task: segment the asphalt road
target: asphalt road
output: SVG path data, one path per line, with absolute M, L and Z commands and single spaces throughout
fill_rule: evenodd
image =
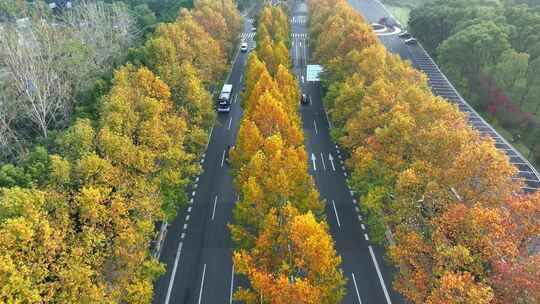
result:
M 343 156 L 339 148 L 331 139 L 329 133 L 329 122 L 323 104 L 319 82 L 306 82 L 306 66 L 309 62 L 309 32 L 306 21 L 308 16 L 307 7 L 303 2 L 298 2 L 290 19 L 292 42 L 291 54 L 294 70 L 301 83 L 302 91 L 311 97 L 311 105 L 301 106 L 301 114 L 303 122 L 303 128 L 306 135 L 306 146 L 310 160 L 310 172 L 314 177 L 322 199 L 326 201 L 326 215 L 338 254 L 342 257 L 342 268 L 347 281 L 347 293 L 342 303 L 404 303 L 403 298 L 392 289 L 392 279 L 393 269 L 384 263 L 383 256 L 383 249 L 371 243 L 367 233 L 369 228 L 362 220 L 362 216 L 359 212 L 354 195 L 346 184 L 347 173 L 343 165 Z
M 168 230 L 160 256 L 160 261 L 166 265 L 167 271 L 155 284 L 153 303 L 159 304 L 178 303 L 187 304 L 198 303 L 230 303 L 235 280 L 231 256 L 233 246 L 226 223 L 232 221 L 232 210 L 237 199 L 228 165 L 224 158 L 225 151 L 229 145 L 234 145 L 242 112 L 239 101 L 240 87 L 243 78 L 244 68 L 248 53 L 238 52 L 236 56 L 227 82 L 234 87 L 232 108 L 230 113 L 220 114 L 210 136 L 209 144 L 206 152 L 201 160 L 203 172 L 196 180 L 189 192 L 190 203 L 188 209 L 178 215 Z M 242 37 L 253 46 L 253 34 L 247 19 Z

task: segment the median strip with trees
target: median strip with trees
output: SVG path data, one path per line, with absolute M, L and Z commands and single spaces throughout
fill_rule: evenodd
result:
M 245 82 L 246 90 L 243 96 L 244 117 L 241 123 L 236 147 L 231 151 L 231 159 L 240 199 L 234 210 L 234 223 L 229 226 L 237 249 L 234 254 L 235 272 L 247 276 L 250 287 L 240 287 L 235 294 L 235 299 L 249 303 L 339 303 L 343 296 L 345 280 L 339 267 L 341 260 L 337 254 L 326 223 L 321 217 L 324 210 L 312 178 L 308 172 L 308 160 L 298 111 L 299 99 L 299 88 L 297 80 L 290 71 L 288 18 L 281 7 L 265 7 L 259 18 L 256 50 L 248 59 Z

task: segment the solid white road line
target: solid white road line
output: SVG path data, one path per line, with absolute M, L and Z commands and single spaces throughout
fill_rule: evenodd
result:
M 308 58 L 307 53 L 307 46 L 308 42 L 306 39 L 305 45 L 303 49 L 304 57 L 305 60 L 304 65 L 307 65 Z
M 212 127 L 209 133 L 208 140 L 206 146 L 205 151 L 207 151 L 212 135 L 214 127 L 212 125 Z M 203 159 L 206 155 L 207 154 L 203 154 Z M 202 160 L 201 163 L 205 161 L 203 160 Z
M 384 293 L 386 298 L 387 304 L 391 304 L 391 302 L 387 289 L 380 270 L 378 263 L 374 254 L 374 252 L 371 245 L 369 245 L 369 250 L 379 278 Z
M 231 115 L 228 126 L 228 130 L 232 129 L 231 128 L 232 122 L 232 117 Z
M 231 278 L 231 282 L 230 293 L 230 297 L 229 304 L 232 304 L 234 287 L 234 264 L 232 265 Z
M 363 304 L 362 303 L 359 292 L 356 281 L 354 273 L 352 273 L 353 282 L 355 289 L 359 304 Z
M 317 125 L 315 119 L 313 122 L 316 135 L 317 133 L 318 135 L 318 130 Z
M 180 256 L 183 245 L 183 244 L 184 243 L 180 242 L 178 247 L 173 268 L 171 275 L 165 301 L 164 303 L 167 304 L 169 303 L 172 290 L 176 273 Z
M 335 202 L 336 201 L 332 200 L 333 208 L 336 216 L 338 227 L 340 227 L 340 222 L 336 207 Z
M 204 285 L 205 274 L 206 268 L 206 264 L 204 264 L 203 272 L 201 282 L 199 297 L 198 304 L 201 304 L 202 298 L 203 289 Z
M 297 43 L 295 43 L 295 49 L 294 54 L 295 64 L 294 64 L 295 66 L 299 65 L 298 52 L 298 47 Z M 296 40 L 294 41 L 296 42 Z
M 323 168 L 326 172 L 326 166 L 323 153 L 321 151 L 321 158 L 323 166 Z
M 223 151 L 223 152 L 221 164 L 221 167 L 223 167 L 226 153 L 226 150 Z
M 214 204 L 213 208 L 212 217 L 211 219 L 214 220 L 217 203 L 218 198 L 217 194 L 215 197 Z

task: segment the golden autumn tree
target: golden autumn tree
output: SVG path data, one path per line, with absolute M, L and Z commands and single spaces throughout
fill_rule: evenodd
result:
M 234 256 L 234 262 L 239 272 L 246 275 L 250 280 L 252 289 L 241 289 L 234 294 L 236 298 L 247 303 L 335 303 L 340 301 L 344 294 L 344 288 L 345 280 L 341 271 L 337 270 L 341 260 L 336 254 L 333 242 L 324 224 L 318 223 L 311 213 L 300 215 L 298 211 L 289 204 L 277 209 L 273 208 L 265 218 L 264 229 L 260 234 L 253 249 L 236 252 Z
M 241 199 L 234 210 L 235 223 L 230 226 L 234 240 L 244 248 L 251 244 L 261 229 L 266 215 L 271 208 L 285 205 L 289 201 L 293 202 L 293 206 L 302 212 L 312 211 L 319 215 L 324 209 L 319 199 L 319 195 L 314 187 L 314 183 L 307 170 L 307 156 L 303 146 L 295 148 L 286 145 L 279 135 L 274 135 L 263 140 L 261 147 L 239 171 L 236 182 L 241 194 Z
M 89 253 L 84 250 L 92 248 L 84 247 L 80 250 L 75 246 L 73 231 L 70 225 L 70 209 L 67 202 L 51 193 L 35 190 L 14 188 L 10 189 L 2 189 L 0 195 L 0 276 L 0 302 L 7 303 L 70 302 L 75 301 L 97 302 L 106 301 L 105 282 L 99 275 Z M 56 209 L 56 214 L 52 214 L 50 210 Z
M 198 165 L 190 164 L 194 156 L 183 151 L 183 140 L 186 135 L 186 121 L 175 112 L 170 97 L 170 92 L 167 85 L 146 68 L 134 69 L 131 65 L 116 71 L 111 92 L 106 96 L 103 107 L 101 122 L 101 129 L 98 135 L 98 146 L 112 163 L 128 172 L 136 172 L 159 187 L 164 200 L 162 206 L 155 206 L 151 208 L 162 207 L 167 212 L 173 212 L 178 201 L 185 200 L 182 189 L 187 181 L 183 177 L 195 174 L 199 169 Z
M 196 69 L 203 83 L 207 86 L 217 81 L 224 73 L 227 67 L 225 52 L 220 45 L 202 26 L 197 23 L 188 11 L 184 9 L 181 13 L 182 18 L 173 23 L 161 24 L 156 30 L 152 38 L 147 41 L 144 47 L 145 61 L 164 81 L 168 83 L 177 77 L 178 71 L 184 61 L 191 62 Z
M 195 20 L 218 42 L 219 42 L 223 50 L 230 56 L 234 48 L 234 45 L 243 28 L 243 24 L 242 17 L 233 0 L 214 1 L 206 0 L 200 0 L 195 2 L 195 5 L 192 13 Z M 181 14 L 178 18 L 184 18 Z

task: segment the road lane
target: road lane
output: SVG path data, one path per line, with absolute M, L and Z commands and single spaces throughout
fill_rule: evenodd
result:
M 308 106 L 300 106 L 304 129 L 306 136 L 306 148 L 313 161 L 315 155 L 322 155 L 322 160 L 317 162 L 326 167 L 322 162 L 326 154 L 329 158 L 331 154 L 338 156 L 331 161 L 333 170 L 311 170 L 322 198 L 327 202 L 326 209 L 330 230 L 335 242 L 337 252 L 342 258 L 342 268 L 345 274 L 349 274 L 346 295 L 342 303 L 403 303 L 403 299 L 395 292 L 385 286 L 391 286 L 392 272 L 384 265 L 374 263 L 378 261 L 383 261 L 380 251 L 363 237 L 366 232 L 361 225 L 361 215 L 357 212 L 354 198 L 346 183 L 347 174 L 344 169 L 342 161 L 340 161 L 340 166 L 334 166 L 332 161 L 342 160 L 341 151 L 332 141 L 329 132 L 330 122 L 322 103 L 321 88 L 319 84 L 307 82 L 301 84 L 302 92 L 311 95 L 312 104 Z M 302 54 L 304 60 L 293 60 L 299 64 L 293 66 L 299 80 L 303 78 L 309 60 L 308 31 L 306 24 L 291 23 L 293 41 L 297 37 L 303 37 L 302 49 L 297 53 Z M 307 8 L 302 4 L 298 2 L 292 17 L 307 16 Z M 385 283 L 381 285 L 378 273 Z M 371 251 L 376 258 L 372 260 Z M 296 50 L 292 55 L 296 57 Z
M 189 207 L 178 215 L 169 227 L 159 261 L 167 265 L 167 272 L 156 281 L 153 303 L 226 303 L 231 301 L 231 286 L 225 282 L 234 281 L 234 274 L 231 279 L 232 259 L 232 242 L 229 235 L 227 225 L 232 219 L 232 209 L 237 195 L 233 189 L 233 180 L 224 156 L 228 145 L 234 145 L 242 112 L 240 105 L 236 101 L 238 94 L 237 92 L 229 114 L 220 114 L 215 125 L 211 130 L 206 152 L 201 158 L 203 173 L 195 179 L 195 184 L 189 192 Z M 248 53 L 237 52 L 227 83 L 232 83 L 235 89 L 239 91 L 241 79 Z M 244 36 L 249 34 L 251 25 L 246 22 Z

